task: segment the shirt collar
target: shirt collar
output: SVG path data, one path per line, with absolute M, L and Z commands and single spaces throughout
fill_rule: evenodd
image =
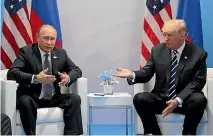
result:
M 177 49 L 178 54 L 180 54 L 181 55 L 185 47 L 186 42 L 184 41 L 185 42 L 181 45 L 182 46 Z
M 185 47 L 186 42 L 184 40 L 184 42 L 180 48 L 178 49 L 177 50 L 179 54 L 182 54 L 183 50 Z
M 41 47 L 38 46 L 40 53 L 42 57 L 46 54 L 48 53 L 46 53 L 39 48 Z M 51 55 L 50 51 L 49 54 L 48 52 L 49 56 Z

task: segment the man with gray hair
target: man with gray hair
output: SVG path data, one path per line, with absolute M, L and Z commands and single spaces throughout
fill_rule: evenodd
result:
M 165 42 L 153 47 L 151 51 L 151 54 L 149 59 L 145 66 L 140 70 L 136 71 L 131 71 L 127 69 L 122 68 L 118 68 L 116 73 L 114 75 L 118 77 L 126 77 L 129 84 L 131 85 L 137 83 L 146 83 L 152 78 L 155 73 L 156 76 L 154 89 L 150 92 L 145 92 L 139 93 L 135 95 L 133 101 L 135 108 L 141 119 L 143 124 L 144 130 L 144 134 L 149 134 L 160 135 L 162 134 L 156 120 L 155 114 L 160 114 L 164 117 L 168 115 L 172 112 L 180 113 L 185 115 L 185 117 L 182 134 L 185 135 L 196 135 L 196 130 L 199 123 L 203 115 L 205 108 L 207 104 L 207 100 L 202 91 L 203 88 L 206 82 L 206 78 L 207 70 L 206 64 L 207 52 L 192 43 L 190 43 L 185 40 L 187 36 L 186 23 L 182 20 L 178 20 L 174 19 L 165 22 L 162 30 Z

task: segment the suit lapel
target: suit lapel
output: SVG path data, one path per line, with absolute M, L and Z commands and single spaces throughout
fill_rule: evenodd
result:
M 52 73 L 53 75 L 57 75 L 58 73 L 58 57 L 54 49 L 51 51 L 51 57 L 52 69 Z
M 176 84 L 176 86 L 180 78 L 180 76 L 185 66 L 188 61 L 190 56 L 191 56 L 190 47 L 191 46 L 186 43 L 185 47 L 180 57 L 180 58 L 176 71 L 176 82 L 175 80 Z
M 171 74 L 171 53 L 170 49 L 168 49 L 165 45 L 165 49 L 163 55 L 162 53 L 163 57 L 163 61 L 167 62 L 166 63 L 165 74 L 167 82 L 169 82 Z
M 42 63 L 41 56 L 38 46 L 38 44 L 34 45 L 32 45 L 33 51 L 34 54 L 33 54 L 35 61 L 35 63 L 33 64 L 37 65 L 34 67 L 37 67 L 37 73 L 40 73 L 42 70 Z

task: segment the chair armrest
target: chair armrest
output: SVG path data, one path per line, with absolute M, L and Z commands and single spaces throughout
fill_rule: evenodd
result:
M 71 92 L 74 93 L 79 94 L 81 96 L 86 96 L 85 98 L 87 98 L 87 83 L 87 78 L 85 78 L 81 77 L 83 78 L 78 78 L 77 81 L 72 84 L 69 91 L 71 94 Z
M 85 136 L 87 133 L 87 126 L 88 114 L 88 110 L 87 95 L 88 91 L 87 93 L 87 78 L 78 78 L 76 82 L 72 84 L 70 88 L 70 92 L 75 93 L 77 93 L 81 98 L 81 105 L 82 119 L 84 134 Z
M 15 134 L 16 118 L 16 92 L 18 84 L 14 81 L 10 80 L 2 80 L 1 78 L 1 112 L 6 114 L 11 120 L 12 129 L 12 133 Z
M 213 122 L 213 78 L 208 78 L 207 81 L 208 97 L 207 111 L 208 119 L 208 133 L 206 134 L 210 135 L 213 135 L 213 128 L 212 130 Z
M 16 92 L 18 84 L 14 81 L 8 80 L 1 80 L 1 109 L 2 113 L 4 113 L 10 117 L 12 117 L 14 110 L 15 112 L 16 106 Z
M 144 88 L 144 84 L 140 83 L 136 84 L 134 84 L 134 89 L 133 87 L 134 91 L 134 95 L 140 92 L 145 92 Z
M 68 87 L 62 86 L 60 90 L 62 94 L 74 93 L 78 94 L 81 98 L 81 107 L 82 119 L 83 127 L 84 135 L 88 134 L 87 133 L 87 123 L 88 113 L 87 115 L 88 111 L 87 98 L 87 78 L 85 78 L 81 77 L 83 78 L 79 78 L 70 86 L 72 87 Z
M 154 88 L 155 78 L 155 74 L 150 81 L 146 83 L 142 83 L 134 84 L 134 95 L 140 92 L 152 92 L 150 91 Z

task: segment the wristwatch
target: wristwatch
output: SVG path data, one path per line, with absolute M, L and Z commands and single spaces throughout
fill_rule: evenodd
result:
M 33 84 L 38 84 L 39 82 L 37 77 L 35 75 L 33 78 Z

